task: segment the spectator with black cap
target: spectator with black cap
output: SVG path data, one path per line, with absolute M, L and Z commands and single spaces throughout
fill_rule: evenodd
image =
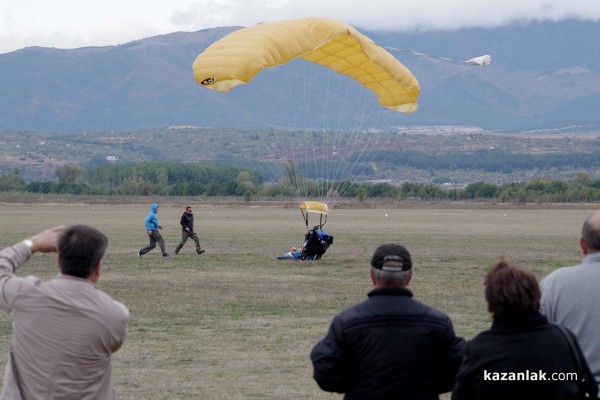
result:
M 413 275 L 411 256 L 405 247 L 395 244 L 385 244 L 378 247 L 372 257 L 370 275 L 374 289 L 368 293 L 368 299 L 347 309 L 334 317 L 326 336 L 316 344 L 311 353 L 315 380 L 324 391 L 345 393 L 345 399 L 439 399 L 439 394 L 449 392 L 452 388 L 457 371 L 461 362 L 465 343 L 464 339 L 456 336 L 451 321 L 446 314 L 413 299 L 411 291 L 407 287 Z

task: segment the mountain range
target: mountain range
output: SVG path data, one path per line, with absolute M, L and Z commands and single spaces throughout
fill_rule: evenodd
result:
M 240 27 L 221 27 L 192 32 L 179 32 L 147 38 L 113 46 L 66 49 L 30 47 L 0 55 L 0 130 L 30 130 L 44 132 L 112 131 L 176 126 L 269 128 L 275 126 L 299 126 L 295 119 L 310 120 L 310 128 L 320 129 L 358 125 L 365 115 L 354 111 L 343 117 L 328 109 L 325 101 L 343 102 L 349 110 L 363 109 L 364 89 L 354 80 L 331 81 L 332 71 L 305 61 L 295 61 L 284 66 L 261 72 L 255 80 L 229 93 L 216 93 L 203 88 L 194 81 L 191 67 L 196 57 L 210 44 Z M 413 72 L 422 87 L 418 110 L 411 114 L 391 117 L 393 126 L 453 126 L 472 127 L 495 132 L 557 131 L 580 132 L 600 131 L 600 23 L 570 20 L 558 22 L 532 22 L 492 28 L 475 28 L 450 31 L 421 31 L 399 32 L 360 31 L 390 52 Z M 452 60 L 465 60 L 485 54 L 492 55 L 492 65 L 479 67 Z M 368 112 L 370 116 L 388 113 L 384 108 Z M 318 89 L 319 93 L 312 102 L 306 102 Z M 285 111 L 274 111 L 273 106 L 283 106 Z

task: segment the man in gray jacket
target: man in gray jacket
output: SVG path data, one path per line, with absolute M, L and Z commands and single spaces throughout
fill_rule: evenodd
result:
M 96 287 L 102 267 L 102 261 L 108 242 L 106 237 L 96 229 L 85 225 L 51 228 L 21 242 L 0 251 L 0 307 L 9 312 L 12 320 L 12 334 L 1 399 L 115 399 L 111 374 L 111 354 L 119 349 L 126 337 L 129 313 L 126 307 Z M 60 275 L 46 282 L 32 276 L 24 278 L 15 276 L 15 272 L 36 252 L 57 252 Z
M 541 311 L 551 321 L 566 327 L 576 335 L 580 346 L 600 388 L 600 345 L 597 337 L 600 332 L 600 294 L 598 290 L 600 286 L 600 211 L 596 211 L 585 220 L 579 242 L 584 257 L 579 265 L 572 267 L 565 267 L 557 269 L 544 278 L 540 283 L 542 292 L 541 305 Z

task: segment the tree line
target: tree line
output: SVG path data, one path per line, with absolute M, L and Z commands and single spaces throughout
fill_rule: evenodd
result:
M 262 176 L 257 172 L 234 166 L 212 163 L 183 164 L 164 162 L 144 162 L 127 164 L 108 164 L 84 169 L 77 166 L 64 166 L 55 169 L 56 181 L 36 181 L 26 182 L 18 168 L 0 176 L 0 191 L 10 191 L 46 194 L 101 195 L 120 195 L 135 196 L 139 195 L 182 196 L 242 196 L 247 192 L 251 193 L 262 184 Z
M 169 196 L 238 196 L 249 200 L 256 197 L 279 197 L 289 195 L 289 187 L 292 183 L 290 176 L 283 176 L 277 184 L 268 185 L 263 183 L 263 178 L 258 172 L 235 166 L 212 163 L 183 164 L 164 162 L 144 162 L 127 164 L 110 164 L 86 169 L 76 166 L 65 166 L 55 169 L 56 181 L 27 181 L 18 168 L 0 175 L 0 192 L 21 192 L 41 194 L 102 195 L 148 196 L 152 195 Z M 338 182 L 344 189 L 343 197 L 364 201 L 369 198 L 389 198 L 401 200 L 430 201 L 487 200 L 516 203 L 537 202 L 600 202 L 600 179 L 591 179 L 586 173 L 579 172 L 573 180 L 565 181 L 542 178 L 529 181 L 498 184 L 487 182 L 475 182 L 459 188 L 440 185 L 434 183 L 406 182 L 399 186 L 387 183 Z M 320 192 L 319 182 L 307 180 L 304 196 L 310 197 Z M 292 179 L 305 179 L 300 176 Z

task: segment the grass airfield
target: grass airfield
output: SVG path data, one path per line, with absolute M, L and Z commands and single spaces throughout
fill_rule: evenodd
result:
M 118 399 L 338 399 L 340 395 L 322 392 L 313 380 L 309 354 L 315 342 L 324 335 L 334 314 L 364 299 L 371 288 L 368 272 L 370 256 L 379 244 L 393 242 L 405 245 L 412 254 L 415 272 L 410 287 L 417 299 L 449 313 L 458 334 L 468 339 L 491 324 L 483 295 L 483 276 L 491 265 L 503 257 L 508 261 L 530 268 L 540 279 L 559 266 L 576 264 L 582 258 L 578 243 L 582 222 L 599 205 L 527 206 L 489 205 L 379 205 L 375 208 L 334 208 L 325 227 L 335 240 L 323 259 L 315 262 L 279 260 L 275 257 L 302 243 L 305 227 L 298 208 L 256 205 L 251 202 L 243 205 L 168 200 L 161 203 L 158 214 L 169 253 L 180 240 L 179 217 L 188 203 L 193 207 L 196 229 L 206 253 L 198 257 L 190 239 L 179 254 L 163 261 L 158 248 L 138 259 L 136 250 L 148 244 L 143 222 L 152 200 L 124 204 L 47 202 L 24 203 L 0 202 L 0 247 L 5 247 L 54 225 L 80 223 L 95 226 L 107 235 L 110 243 L 98 287 L 128 306 L 131 314 L 127 342 L 113 357 L 113 378 Z M 56 275 L 55 254 L 37 254 L 17 272 L 20 276 L 35 275 L 47 280 Z M 0 314 L 0 366 L 5 367 L 11 331 L 10 319 L 5 312 Z

